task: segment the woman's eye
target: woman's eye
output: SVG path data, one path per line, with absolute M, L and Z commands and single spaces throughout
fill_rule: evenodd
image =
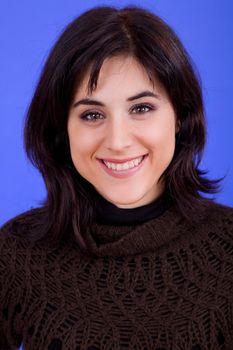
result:
M 143 104 L 139 104 L 141 105 L 137 105 L 133 107 L 131 111 L 132 111 L 132 113 L 142 114 L 150 111 L 154 109 L 151 105 Z
M 104 116 L 98 112 L 87 112 L 89 113 L 85 113 L 81 115 L 81 118 L 82 120 L 94 122 L 101 119 L 104 119 Z

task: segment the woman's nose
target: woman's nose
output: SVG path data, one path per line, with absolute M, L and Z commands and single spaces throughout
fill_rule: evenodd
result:
M 122 119 L 120 117 L 115 120 L 109 122 L 107 129 L 106 127 L 105 139 L 105 143 L 107 148 L 112 151 L 120 151 L 130 147 L 132 143 L 132 134 L 130 126 L 128 121 L 125 121 L 123 117 Z

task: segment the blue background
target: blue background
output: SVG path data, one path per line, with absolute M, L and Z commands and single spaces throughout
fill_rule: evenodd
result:
M 45 188 L 40 175 L 31 165 L 24 154 L 22 138 L 25 114 L 39 76 L 40 72 L 52 45 L 65 25 L 82 12 L 93 6 L 100 5 L 114 5 L 121 6 L 129 4 L 141 5 L 141 1 L 100 1 L 46 0 L 34 1 L 24 0 L 20 1 L 2 0 L 0 5 L 0 104 L 0 224 L 15 215 L 32 207 L 38 206 L 45 197 Z M 233 2 L 229 0 L 152 0 L 143 0 L 143 6 L 157 13 L 171 25 L 183 42 L 193 59 L 201 77 L 205 102 L 208 125 L 208 141 L 203 162 L 203 168 L 209 169 L 209 176 L 214 178 L 226 175 L 221 193 L 216 196 L 217 201 L 233 206 L 233 74 Z
M 38 206 L 45 196 L 45 189 L 41 177 L 26 159 L 23 148 L 22 136 L 23 126 L 26 111 L 38 79 L 40 72 L 52 45 L 65 25 L 82 12 L 95 5 L 114 5 L 121 6 L 131 4 L 140 5 L 142 1 L 101 1 L 45 0 L 35 1 L 23 0 L 19 1 L 1 0 L 0 8 L 0 107 L 0 224 L 15 215 L 32 207 Z M 152 1 L 144 0 L 143 6 L 157 13 L 171 25 L 183 42 L 191 55 L 201 77 L 205 102 L 208 127 L 208 141 L 203 161 L 203 168 L 209 169 L 209 176 L 213 178 L 226 176 L 221 193 L 216 196 L 217 201 L 233 207 L 233 78 L 233 2 L 229 0 L 157 0 Z

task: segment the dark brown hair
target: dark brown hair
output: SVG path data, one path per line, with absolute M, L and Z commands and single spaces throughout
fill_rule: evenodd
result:
M 55 238 L 61 238 L 67 231 L 74 232 L 81 247 L 85 248 L 85 227 L 91 222 L 93 215 L 93 187 L 77 173 L 73 165 L 70 154 L 67 131 L 67 122 L 68 112 L 77 88 L 82 81 L 83 76 L 90 67 L 89 91 L 93 91 L 98 83 L 98 74 L 105 59 L 115 55 L 123 54 L 130 55 L 137 59 L 146 70 L 151 80 L 158 79 L 162 83 L 175 110 L 180 129 L 177 135 L 175 153 L 171 163 L 163 175 L 166 190 L 176 203 L 183 214 L 188 216 L 188 208 L 201 208 L 204 204 L 203 194 L 216 192 L 217 182 L 208 180 L 203 172 L 198 169 L 206 137 L 202 95 L 199 83 L 187 53 L 173 30 L 158 17 L 150 12 L 139 7 L 128 7 L 121 9 L 110 7 L 99 7 L 87 11 L 68 25 L 52 49 L 43 70 L 28 112 L 25 128 L 25 145 L 28 156 L 41 173 L 45 181 L 48 195 L 43 207 L 44 214 L 43 219 L 40 223 L 40 231 L 43 236 L 49 233 Z

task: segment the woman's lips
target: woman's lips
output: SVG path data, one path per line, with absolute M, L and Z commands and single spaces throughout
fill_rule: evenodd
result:
M 143 167 L 146 160 L 148 156 L 148 154 L 146 155 L 144 155 L 142 160 L 139 165 L 132 167 L 134 168 L 119 170 L 115 170 L 107 167 L 103 160 L 99 159 L 98 160 L 100 165 L 105 172 L 109 175 L 116 178 L 126 178 L 130 176 L 131 176 L 137 172 Z M 136 159 L 138 158 L 130 158 L 131 159 L 121 161 L 113 162 L 113 159 L 112 162 L 113 163 L 119 164 Z M 141 157 L 137 157 L 139 158 Z

